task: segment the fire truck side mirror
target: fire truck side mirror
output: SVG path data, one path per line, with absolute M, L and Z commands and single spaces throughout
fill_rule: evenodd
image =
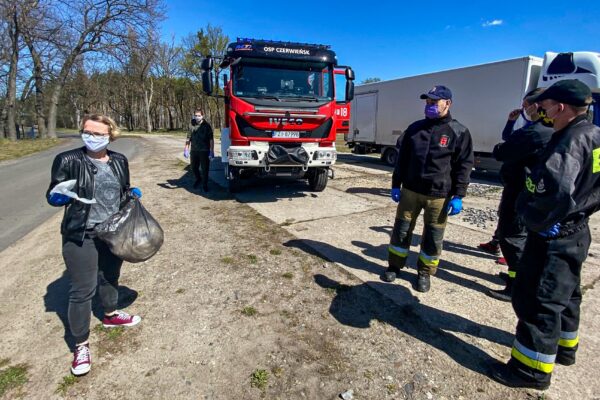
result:
M 205 94 L 210 95 L 212 94 L 213 90 L 213 85 L 212 72 L 207 70 L 206 70 L 202 72 L 202 88 Z
M 350 81 L 351 81 L 355 80 L 355 76 L 354 72 L 351 68 L 347 67 L 345 71 L 346 79 Z
M 354 97 L 354 83 L 352 80 L 348 80 L 346 81 L 345 96 L 345 101 L 348 102 L 352 101 L 352 100 Z

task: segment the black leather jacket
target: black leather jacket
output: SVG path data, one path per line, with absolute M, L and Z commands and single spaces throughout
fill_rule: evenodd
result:
M 86 156 L 85 147 L 62 152 L 56 156 L 53 163 L 51 173 L 51 181 L 45 197 L 48 201 L 50 191 L 59 183 L 69 180 L 76 179 L 77 183 L 73 190 L 79 197 L 91 199 L 95 197 L 94 192 L 94 177 L 97 172 L 97 168 Z M 83 241 L 87 221 L 91 206 L 78 201 L 71 201 L 66 205 L 61 228 L 61 233 L 65 239 L 69 239 L 77 241 Z M 108 150 L 109 159 L 108 163 L 121 184 L 121 207 L 127 198 L 130 182 L 128 160 L 123 154 Z

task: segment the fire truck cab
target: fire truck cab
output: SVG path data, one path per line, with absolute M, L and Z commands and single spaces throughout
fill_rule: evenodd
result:
M 222 69 L 228 68 L 230 79 L 225 77 L 224 93 L 225 107 L 225 127 L 221 132 L 222 151 L 229 188 L 232 192 L 240 190 L 241 179 L 258 176 L 284 176 L 307 180 L 312 191 L 324 191 L 337 157 L 335 145 L 338 118 L 334 78 L 334 72 L 337 65 L 336 55 L 328 46 L 320 45 L 248 39 L 239 39 L 229 45 L 220 65 Z M 208 94 L 212 94 L 212 58 L 208 57 L 203 60 L 203 90 Z M 354 73 L 350 67 L 343 67 L 346 79 L 344 102 L 352 100 L 354 92 Z

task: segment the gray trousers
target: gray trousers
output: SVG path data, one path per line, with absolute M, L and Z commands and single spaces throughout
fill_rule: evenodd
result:
M 98 287 L 100 299 L 105 313 L 111 313 L 117 309 L 118 297 L 118 281 L 123 261 L 111 253 L 106 244 L 100 240 L 86 235 L 82 243 L 63 239 L 63 246 L 62 251 L 70 283 L 68 314 L 69 327 L 76 343 L 82 343 L 89 338 L 92 301 Z

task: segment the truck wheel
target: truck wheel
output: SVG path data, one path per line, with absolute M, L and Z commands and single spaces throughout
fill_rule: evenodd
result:
M 315 168 L 313 172 L 309 175 L 308 180 L 309 186 L 312 191 L 320 192 L 324 190 L 327 184 L 328 180 L 328 168 Z
M 367 150 L 365 145 L 361 144 L 356 144 L 354 148 L 353 147 L 353 152 L 356 154 L 366 154 L 366 150 Z
M 386 164 L 391 166 L 395 166 L 398 154 L 398 152 L 395 148 L 391 148 L 391 147 L 386 149 L 382 155 L 382 159 Z

